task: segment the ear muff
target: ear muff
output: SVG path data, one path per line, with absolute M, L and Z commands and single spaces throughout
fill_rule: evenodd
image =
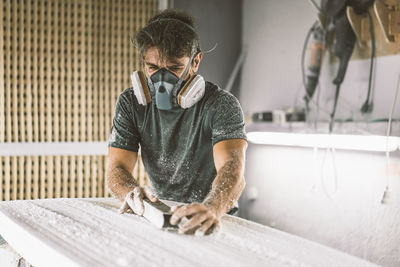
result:
M 146 78 L 143 72 L 141 71 L 135 71 L 131 76 L 132 84 L 135 96 L 136 96 L 138 103 L 142 105 L 146 105 L 150 103 L 151 101 L 151 97 L 149 89 L 147 85 Z
M 205 90 L 205 82 L 203 77 L 199 75 L 193 75 L 185 84 L 177 96 L 177 100 L 179 105 L 184 109 L 192 107 L 195 103 L 196 103 L 204 96 Z

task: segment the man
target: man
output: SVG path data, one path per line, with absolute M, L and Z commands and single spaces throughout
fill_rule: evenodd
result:
M 244 170 L 245 152 L 247 145 L 242 111 L 239 103 L 235 97 L 210 82 L 205 82 L 201 76 L 196 74 L 202 58 L 198 36 L 194 28 L 193 18 L 185 12 L 174 10 L 166 10 L 150 19 L 146 26 L 137 33 L 135 40 L 144 62 L 144 72 L 135 72 L 132 76 L 133 87 L 124 91 L 118 98 L 109 143 L 107 182 L 109 188 L 115 196 L 124 202 L 120 211 L 124 212 L 130 209 L 139 216 L 143 214 L 143 198 L 147 198 L 153 202 L 164 199 L 187 203 L 174 209 L 170 222 L 174 225 L 179 224 L 179 233 L 209 234 L 218 228 L 220 217 L 231 210 L 246 185 L 243 176 Z M 143 162 L 155 192 L 147 188 L 139 187 L 132 174 L 138 155 L 139 145 Z M 183 217 L 190 219 L 179 223 Z

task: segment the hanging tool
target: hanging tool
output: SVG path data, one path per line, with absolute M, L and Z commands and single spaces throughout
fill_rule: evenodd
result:
M 334 34 L 333 43 L 331 47 L 333 54 L 339 58 L 339 66 L 337 74 L 333 81 L 336 86 L 333 108 L 330 117 L 329 131 L 332 132 L 338 99 L 341 85 L 344 79 L 348 64 L 354 49 L 356 40 L 356 36 L 346 15 L 346 7 L 351 6 L 357 14 L 361 14 L 367 12 L 368 8 L 373 4 L 374 0 L 322 0 L 320 9 L 318 7 L 319 17 L 325 17 L 325 20 L 330 21 L 325 25 L 333 25 L 334 29 Z M 307 107 L 309 101 L 312 97 L 317 84 L 320 71 L 321 62 L 316 61 L 312 61 L 308 68 L 307 81 L 305 84 L 306 94 L 305 99 Z M 322 40 L 318 32 L 322 31 L 322 36 L 326 36 L 326 30 L 319 30 L 317 26 L 313 28 L 315 42 Z M 368 103 L 363 105 L 362 111 L 368 112 L 372 108 L 369 103 L 370 88 L 369 91 L 367 101 Z M 311 49 L 311 55 L 322 52 L 323 46 L 318 49 L 316 45 L 315 48 Z M 322 60 L 322 55 L 319 59 Z M 323 41 L 327 39 L 322 39 Z

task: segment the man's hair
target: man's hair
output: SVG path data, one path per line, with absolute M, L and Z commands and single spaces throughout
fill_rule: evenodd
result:
M 155 47 L 158 49 L 161 60 L 179 58 L 186 56 L 193 56 L 200 52 L 201 52 L 199 38 L 194 28 L 194 18 L 186 12 L 174 9 L 166 9 L 149 20 L 146 26 L 137 33 L 135 37 L 136 44 L 143 58 L 148 48 Z

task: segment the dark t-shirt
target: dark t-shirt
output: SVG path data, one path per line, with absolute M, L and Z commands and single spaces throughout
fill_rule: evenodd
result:
M 210 82 L 206 82 L 205 96 L 191 108 L 185 109 L 178 107 L 168 111 L 157 109 L 153 102 L 146 106 L 138 104 L 132 88 L 124 90 L 119 97 L 116 106 L 113 123 L 109 140 L 109 146 L 137 152 L 140 146 L 143 163 L 152 184 L 159 198 L 189 203 L 194 202 L 201 202 L 209 192 L 216 173 L 213 156 L 213 145 L 220 141 L 230 139 L 246 139 L 242 109 L 237 99 L 230 93 L 221 89 Z

